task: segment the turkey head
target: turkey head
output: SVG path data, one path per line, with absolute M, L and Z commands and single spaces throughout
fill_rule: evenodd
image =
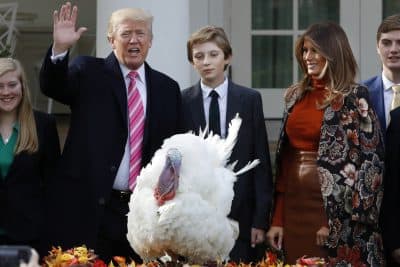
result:
M 160 175 L 158 180 L 157 185 L 154 191 L 154 196 L 159 206 L 164 205 L 165 201 L 170 200 L 174 198 L 179 184 L 179 177 L 180 169 L 182 161 L 182 156 L 178 149 L 174 148 L 170 148 L 166 154 L 166 158 L 164 167 Z

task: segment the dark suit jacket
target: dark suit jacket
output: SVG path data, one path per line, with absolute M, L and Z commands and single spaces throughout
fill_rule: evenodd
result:
M 381 127 L 382 129 L 386 129 L 385 107 L 384 102 L 384 91 L 382 77 L 383 76 L 379 75 L 362 82 L 362 84 L 366 85 L 368 87 L 370 95 L 370 100 L 372 103 L 376 113 L 377 113 Z
M 384 186 L 384 193 L 380 215 L 380 223 L 382 231 L 383 243 L 387 259 L 387 266 L 400 266 L 400 264 L 396 264 L 392 259 L 391 252 L 395 249 L 400 247 L 400 234 L 398 227 L 400 224 L 400 215 L 398 205 L 400 202 L 400 146 L 400 107 L 390 112 L 390 118 L 391 118 L 389 126 L 386 125 L 384 98 L 384 92 L 382 76 L 378 75 L 363 82 L 369 89 L 372 102 L 380 121 L 383 134 L 385 138 L 385 163 Z
M 400 108 L 390 111 L 391 120 L 386 132 L 386 150 L 385 165 L 384 188 L 384 194 L 381 213 L 381 220 L 383 237 L 385 249 L 391 252 L 393 250 L 400 247 L 400 233 L 399 229 L 400 223 L 400 211 L 399 207 L 400 201 Z
M 57 226 L 50 234 L 56 237 L 54 242 L 69 246 L 83 243 L 90 247 L 94 247 L 104 206 L 109 200 L 116 174 L 123 156 L 128 134 L 126 87 L 117 58 L 112 52 L 107 58 L 79 57 L 68 66 L 68 56 L 55 64 L 50 61 L 51 47 L 44 60 L 40 74 L 40 85 L 44 94 L 56 100 L 69 106 L 71 110 L 71 118 L 70 127 L 58 169 L 58 182 L 54 187 L 60 190 L 54 190 L 53 198 L 58 199 L 67 210 Z M 180 127 L 181 105 L 180 89 L 178 83 L 167 76 L 151 68 L 145 62 L 145 68 L 147 91 L 147 104 L 143 145 L 142 166 L 146 165 L 152 157 L 154 152 L 160 147 L 164 139 L 178 132 Z M 59 231 L 66 227 L 64 234 Z
M 30 154 L 23 152 L 15 156 L 8 173 L 6 177 L 0 177 L 0 212 L 1 210 L 0 223 L 1 227 L 5 229 L 7 234 L 11 239 L 22 243 L 39 239 L 44 215 L 44 210 L 45 192 L 52 176 L 55 164 L 60 154 L 59 138 L 57 132 L 55 120 L 47 114 L 35 111 L 34 116 L 36 125 L 39 144 L 39 148 L 37 152 Z
M 231 162 L 238 160 L 238 163 L 235 169 L 237 170 L 245 166 L 248 162 L 258 158 L 262 162 L 256 168 L 246 173 L 239 176 L 237 181 L 234 186 L 235 194 L 231 210 L 230 217 L 239 222 L 240 234 L 239 239 L 250 239 L 251 227 L 262 229 L 267 229 L 268 225 L 268 216 L 271 204 L 272 177 L 271 170 L 267 134 L 265 126 L 261 97 L 257 91 L 228 82 L 226 129 L 237 112 L 242 119 L 242 123 L 239 132 L 237 141 L 230 159 Z M 185 130 L 192 130 L 198 133 L 200 127 L 204 130 L 206 123 L 200 82 L 195 85 L 182 91 L 182 102 L 184 114 L 184 126 Z

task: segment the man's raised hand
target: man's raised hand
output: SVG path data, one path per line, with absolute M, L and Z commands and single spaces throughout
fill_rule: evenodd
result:
M 88 29 L 85 27 L 81 27 L 76 30 L 76 25 L 78 9 L 76 5 L 72 7 L 70 2 L 67 2 L 61 6 L 60 11 L 55 10 L 53 14 L 53 51 L 54 55 L 56 55 L 66 51 L 74 45 L 80 38 L 83 32 L 84 32 Z

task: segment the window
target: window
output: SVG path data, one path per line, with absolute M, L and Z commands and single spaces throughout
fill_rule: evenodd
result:
M 251 33 L 252 45 L 252 88 L 284 88 L 298 80 L 299 73 L 293 50 L 294 44 L 298 36 L 311 24 L 319 21 L 328 20 L 340 23 L 340 0 L 252 0 L 252 29 Z
M 382 3 L 382 17 L 384 18 L 386 17 L 400 12 L 400 1 L 396 0 L 383 0 Z

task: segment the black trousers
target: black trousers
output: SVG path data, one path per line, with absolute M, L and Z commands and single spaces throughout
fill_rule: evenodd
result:
M 254 263 L 258 262 L 262 257 L 259 252 L 258 250 L 258 246 L 255 248 L 251 247 L 251 241 L 248 239 L 244 239 L 238 238 L 236 241 L 234 246 L 230 253 L 230 260 L 231 260 L 237 263 L 247 263 L 247 264 L 251 262 Z
M 129 197 L 121 197 L 114 191 L 109 201 L 105 207 L 104 214 L 99 231 L 96 244 L 95 253 L 107 264 L 109 263 L 113 256 L 122 256 L 126 258 L 127 262 L 133 260 L 137 263 L 142 263 L 141 259 L 134 251 L 131 247 L 126 237 L 127 231 L 127 218 Z

